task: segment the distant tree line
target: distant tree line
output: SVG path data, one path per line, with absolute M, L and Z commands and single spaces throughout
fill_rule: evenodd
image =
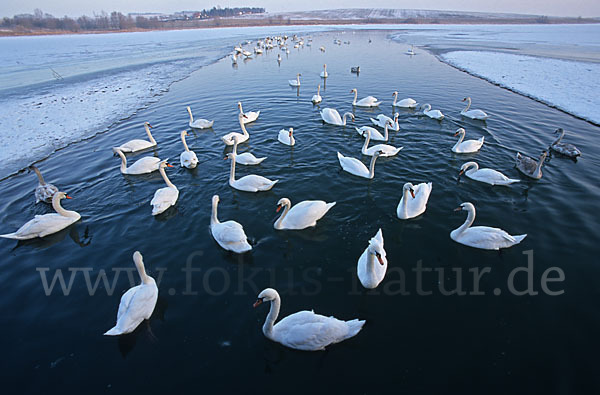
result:
M 179 18 L 175 16 L 153 16 L 149 17 L 125 15 L 119 12 L 114 11 L 109 14 L 103 11 L 90 17 L 85 15 L 77 18 L 71 18 L 67 16 L 60 18 L 36 9 L 33 14 L 26 14 L 16 15 L 11 18 L 5 16 L 0 22 L 0 27 L 10 29 L 35 30 L 59 30 L 75 32 L 82 31 L 95 31 L 141 29 L 159 29 L 165 27 L 165 23 Z M 184 19 L 206 19 L 235 16 L 251 13 L 263 13 L 266 9 L 257 7 L 227 8 L 213 7 L 212 9 L 194 13 Z

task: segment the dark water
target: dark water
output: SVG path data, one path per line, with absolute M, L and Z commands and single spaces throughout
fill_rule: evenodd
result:
M 119 393 L 128 392 L 277 393 L 322 393 L 334 388 L 341 393 L 594 393 L 600 389 L 597 360 L 600 298 L 597 283 L 599 170 L 598 127 L 455 70 L 422 51 L 412 58 L 403 54 L 407 46 L 391 43 L 382 32 L 315 35 L 312 48 L 292 50 L 278 68 L 276 50 L 232 68 L 229 58 L 202 69 L 174 85 L 161 100 L 95 138 L 69 146 L 39 164 L 47 179 L 75 197 L 63 205 L 82 214 L 81 223 L 47 239 L 21 243 L 2 239 L 0 271 L 4 380 L 8 393 Z M 358 87 L 359 97 L 374 95 L 385 102 L 376 111 L 356 109 L 356 125 L 369 125 L 368 116 L 391 112 L 391 94 L 395 90 L 442 110 L 447 115 L 443 123 L 400 112 L 401 132 L 393 133 L 390 144 L 405 146 L 397 157 L 377 160 L 375 179 L 369 181 L 340 172 L 335 151 L 360 158 L 361 139 L 353 129 L 321 125 L 318 108 L 310 104 L 324 62 L 330 71 L 321 106 L 351 111 L 351 88 Z M 251 308 L 257 293 L 270 286 L 282 294 L 282 317 L 305 308 L 343 319 L 360 318 L 368 321 L 359 335 L 324 352 L 308 353 L 289 350 L 264 338 L 261 329 L 268 307 Z M 153 153 L 177 165 L 168 174 L 181 193 L 176 207 L 156 219 L 150 216 L 153 191 L 165 185 L 159 175 L 122 176 L 109 147 L 144 135 L 142 122 L 149 121 L 160 147 Z M 456 178 L 460 165 L 469 159 L 519 178 L 512 161 L 517 151 L 536 156 L 548 145 L 557 126 L 567 130 L 567 138 L 585 153 L 577 162 L 554 156 L 545 164 L 541 181 L 524 181 L 505 189 Z M 120 297 L 131 285 L 126 271 L 134 268 L 131 257 L 135 249 L 143 253 L 149 274 L 159 281 L 159 300 L 152 319 L 130 335 L 118 339 L 101 336 L 114 323 Z M 227 183 L 229 168 L 219 136 L 238 129 L 236 101 L 243 100 L 245 111 L 261 110 L 260 120 L 248 127 L 252 139 L 238 149 L 269 158 L 257 167 L 238 167 L 237 176 L 254 173 L 281 180 L 270 192 L 255 194 L 234 191 Z M 513 234 L 529 234 L 522 244 L 499 253 L 472 249 L 453 242 L 448 234 L 465 220 L 464 214 L 451 211 L 463 201 L 472 201 L 478 209 L 477 224 L 501 227 Z M 33 204 L 34 174 L 21 174 L 1 182 L 0 217 L 3 233 L 14 231 L 28 219 L 49 209 Z M 277 232 L 272 228 L 278 198 L 335 200 L 337 204 L 315 229 L 298 232 Z M 211 195 L 220 194 L 219 218 L 239 220 L 255 245 L 251 253 L 240 257 L 221 250 L 209 235 Z M 376 291 L 364 292 L 356 278 L 356 261 L 378 228 L 382 227 L 389 264 L 388 275 Z M 404 182 L 434 182 L 426 214 L 404 223 L 394 216 Z M 193 172 L 177 166 L 182 147 L 178 133 L 187 127 L 186 104 L 199 116 L 216 120 L 214 130 L 193 132 L 187 141 L 201 162 Z M 477 155 L 459 156 L 451 153 L 454 130 L 465 126 L 468 138 L 485 137 L 485 145 Z M 468 95 L 492 116 L 486 124 L 460 119 L 461 99 Z M 72 288 L 66 297 L 58 284 L 47 297 L 41 278 L 52 279 L 59 269 Z M 513 269 L 528 266 L 528 250 L 533 256 L 531 280 L 523 270 L 514 276 L 514 288 L 539 293 L 516 296 L 508 287 Z M 294 127 L 297 144 L 293 149 L 276 141 L 282 127 Z M 542 274 L 552 266 L 551 279 L 561 270 L 565 280 L 547 284 L 557 297 L 542 291 Z M 91 296 L 83 273 L 94 283 L 105 270 L 112 295 L 103 282 Z M 302 72 L 300 94 L 286 82 Z M 456 289 L 460 277 L 462 295 L 444 295 L 443 290 Z M 484 272 L 478 290 L 474 288 L 473 275 Z M 333 46 L 332 40 L 338 37 L 351 45 Z M 358 77 L 348 71 L 359 64 L 362 71 Z

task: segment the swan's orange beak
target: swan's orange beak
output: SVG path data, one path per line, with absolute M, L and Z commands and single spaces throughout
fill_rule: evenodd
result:
M 282 207 L 282 205 L 278 205 L 276 210 L 277 214 L 281 209 Z
M 148 123 L 149 124 L 147 124 L 149 128 L 153 128 L 153 126 Z
M 168 163 L 166 163 L 166 166 L 169 167 L 174 167 L 174 166 Z
M 226 156 L 222 159 L 227 160 L 229 158 Z
M 378 260 L 381 265 L 384 265 L 384 263 L 380 254 L 378 252 L 376 255 Z
M 459 133 L 457 132 L 452 136 L 458 136 Z
M 243 114 L 243 118 L 249 118 L 244 114 Z
M 415 197 L 414 190 L 412 189 L 409 190 L 411 195 L 414 200 Z
M 65 198 L 68 199 L 72 199 L 74 198 L 68 195 L 65 195 Z
M 255 308 L 264 302 L 263 301 L 262 299 L 257 299 L 253 305 L 254 309 Z
M 463 169 L 461 169 L 459 173 L 459 177 L 460 176 L 466 171 Z
M 456 208 L 455 207 L 454 211 L 461 211 L 462 210 L 462 206 L 460 206 Z
M 292 133 L 293 134 L 290 130 L 289 135 L 289 137 L 292 137 Z

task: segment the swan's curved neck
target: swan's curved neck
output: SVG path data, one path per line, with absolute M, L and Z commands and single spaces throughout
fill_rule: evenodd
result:
M 181 139 L 184 146 L 186 152 L 189 152 L 190 151 L 186 142 L 185 135 L 183 131 L 181 134 Z
M 564 136 L 565 133 L 563 129 L 560 133 L 560 134 L 557 139 L 553 142 L 553 144 L 557 144 L 561 141 Z M 38 172 L 38 176 L 40 176 L 39 174 Z
M 41 173 L 37 167 L 33 166 L 32 167 L 38 178 L 40 186 L 41 185 L 46 185 L 46 183 Z M 562 139 L 562 136 L 561 137 Z
M 401 207 L 403 214 L 404 212 L 405 217 L 408 217 L 408 202 L 410 194 L 408 189 L 404 189 L 403 192 L 402 207 Z
M 397 102 L 398 92 L 394 92 L 393 95 L 394 97 L 393 106 L 396 106 Z
M 212 207 L 211 220 L 211 225 L 219 224 L 220 223 L 217 216 L 217 209 L 218 203 L 213 201 Z
M 296 79 L 299 86 L 300 84 L 300 78 L 299 77 L 301 76 L 297 75 L 297 79 Z
M 388 141 L 388 137 L 389 137 L 388 133 L 389 123 L 386 122 L 385 124 L 384 131 L 384 140 L 387 141 Z
M 233 156 L 229 159 L 231 159 L 230 176 L 230 183 L 233 182 L 235 182 L 235 156 Z
M 354 97 L 353 104 L 355 105 L 357 101 L 357 90 L 354 90 Z
M 369 170 L 369 175 L 371 179 L 374 177 L 374 173 L 375 163 L 378 157 L 378 155 L 373 155 L 370 163 Z
M 464 112 L 468 111 L 471 105 L 471 98 L 467 98 L 466 103 L 467 101 L 467 104 L 464 110 L 462 111 Z
M 125 173 L 127 170 L 127 160 L 125 156 L 122 151 L 118 150 L 116 150 L 117 154 L 120 156 L 121 160 L 121 164 L 120 168 L 121 172 Z
M 238 105 L 240 112 L 240 114 L 243 114 L 243 110 L 242 105 L 240 102 Z
M 370 133 L 368 130 L 365 137 L 365 141 L 363 145 L 362 150 L 363 154 L 365 154 L 368 148 L 368 146 L 370 142 Z
M 240 125 L 241 128 L 244 136 L 249 137 L 249 134 L 246 129 L 245 125 L 243 121 L 243 117 L 240 117 L 239 121 Z
M 541 168 L 544 162 L 545 158 L 545 156 L 544 155 L 539 158 L 534 174 L 534 175 L 538 177 L 541 177 Z
M 187 107 L 187 110 L 189 114 L 190 118 L 190 123 L 193 123 L 194 120 L 193 117 L 191 110 L 191 108 L 189 107 Z
M 150 130 L 149 126 L 146 124 L 144 124 L 147 135 L 149 139 L 152 144 L 156 144 L 156 142 L 151 133 Z
M 147 274 L 144 266 L 143 261 L 140 256 L 140 258 L 137 257 L 133 260 L 135 260 L 135 264 L 142 282 L 142 283 L 147 284 L 151 283 L 150 278 Z
M 456 230 L 457 234 L 461 234 L 462 233 L 466 230 L 473 224 L 475 217 L 475 213 L 474 209 L 471 208 L 467 209 L 468 213 L 468 215 L 466 221 Z
M 375 254 L 372 253 L 368 247 L 367 252 L 367 259 L 366 268 L 368 273 L 372 275 L 375 275 Z
M 76 217 L 79 215 L 77 212 L 64 209 L 61 205 L 60 201 L 61 199 L 55 194 L 53 198 L 52 203 L 53 208 L 56 212 L 62 216 L 67 217 Z
M 463 142 L 465 135 L 465 134 L 466 133 L 463 132 L 459 133 L 459 139 L 454 146 L 454 148 L 456 148 Z
M 479 169 L 479 165 L 475 162 L 470 162 L 466 167 L 464 173 L 473 173 L 478 171 Z
M 291 205 L 286 202 L 285 201 L 285 205 L 283 213 L 281 215 L 275 223 L 275 228 L 277 229 L 281 229 L 282 223 L 285 216 L 287 215 Z
M 168 187 L 174 188 L 176 189 L 175 185 L 170 181 L 166 174 L 165 168 L 161 166 L 159 167 L 159 171 L 165 182 Z
M 275 299 L 271 301 L 271 305 L 270 310 L 266 318 L 265 322 L 263 326 L 263 332 L 266 337 L 272 338 L 273 326 L 279 314 L 281 302 L 279 295 L 277 295 Z
M 320 95 L 320 85 L 318 85 L 318 88 L 317 95 Z

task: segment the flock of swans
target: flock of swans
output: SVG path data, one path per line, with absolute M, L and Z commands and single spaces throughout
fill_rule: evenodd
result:
M 347 321 L 303 311 L 285 317 L 276 324 L 282 300 L 276 290 L 269 287 L 260 293 L 254 307 L 270 301 L 270 309 L 262 330 L 266 337 L 289 347 L 301 350 L 322 350 L 327 346 L 347 339 L 359 333 L 365 321 L 356 319 Z M 151 202 L 153 215 L 159 215 L 178 202 L 179 190 L 166 175 L 166 169 L 173 166 L 164 160 L 151 156 L 142 157 L 128 166 L 126 154 L 135 153 L 158 146 L 150 131 L 152 127 L 147 121 L 144 125 L 148 140 L 133 139 L 111 149 L 121 160 L 120 170 L 122 174 L 137 175 L 158 171 L 167 186 L 155 191 Z M 360 153 L 371 157 L 369 168 L 360 160 L 337 152 L 337 158 L 344 172 L 371 180 L 375 175 L 375 163 L 378 157 L 396 156 L 403 148 L 386 144 L 391 131 L 400 131 L 397 112 L 392 117 L 382 114 L 370 119 L 373 126 L 355 127 L 356 132 L 365 139 Z M 71 225 L 80 219 L 80 213 L 62 208 L 60 200 L 72 198 L 52 184 L 48 184 L 35 166 L 30 166 L 38 178 L 39 184 L 35 191 L 36 202 L 51 203 L 55 213 L 35 216 L 15 232 L 0 236 L 20 240 L 42 237 L 55 233 Z M 119 335 L 132 332 L 141 322 L 151 316 L 157 301 L 158 289 L 155 280 L 146 273 L 142 256 L 137 250 L 132 256 L 142 283 L 130 289 L 121 297 L 115 326 L 104 335 Z M 241 133 L 234 132 L 223 135 L 221 141 L 234 149 L 224 157 L 230 161 L 229 185 L 237 190 L 256 193 L 270 190 L 279 182 L 251 173 L 236 180 L 236 164 L 247 166 L 259 164 L 268 158 L 257 158 L 249 152 L 237 153 L 238 144 L 248 141 L 251 137 L 244 125 L 258 119 L 260 111 L 245 113 L 240 102 L 238 120 Z M 527 235 L 511 235 L 502 229 L 485 226 L 473 226 L 476 210 L 472 203 L 464 202 L 455 211 L 467 211 L 466 221 L 450 233 L 451 239 L 466 246 L 489 250 L 508 248 L 521 242 Z M 283 211 L 272 227 L 276 230 L 300 230 L 315 226 L 337 203 L 318 200 L 305 200 L 292 205 L 291 199 L 283 197 L 277 202 L 277 212 Z M 368 289 L 376 288 L 385 277 L 388 263 L 384 245 L 383 232 L 381 228 L 370 240 L 357 262 L 357 275 L 362 285 Z M 240 254 L 253 250 L 242 225 L 234 220 L 220 221 L 218 217 L 219 195 L 213 195 L 210 223 L 210 233 L 218 245 L 225 250 Z M 432 190 L 432 182 L 425 182 L 414 185 L 406 181 L 395 213 L 401 221 L 424 215 Z M 510 178 L 493 169 L 480 168 L 476 162 L 470 161 L 461 166 L 459 174 L 490 185 L 509 185 L 521 180 Z M 518 153 L 515 166 L 525 175 L 534 179 L 542 178 L 541 168 L 547 154 L 545 150 L 538 161 Z M 465 140 L 465 129 L 461 128 L 454 134 L 460 138 L 450 150 L 457 154 L 478 152 L 485 142 L 483 137 L 477 140 Z M 348 120 L 354 121 L 354 115 L 348 111 L 342 116 L 333 108 L 324 108 L 320 113 L 323 123 L 345 127 Z M 198 158 L 186 143 L 187 130 L 179 133 L 184 149 L 180 156 L 180 166 L 191 169 L 198 165 Z M 580 151 L 572 145 L 561 142 L 565 131 L 557 129 L 558 137 L 549 148 L 568 157 L 580 156 Z M 378 107 L 382 102 L 370 95 L 358 100 L 358 89 L 352 89 L 352 106 L 368 108 Z M 483 110 L 471 110 L 471 97 L 463 99 L 467 104 L 461 115 L 472 119 L 484 121 L 489 117 Z M 286 48 L 288 36 L 263 39 L 255 50 L 270 49 L 276 45 Z M 394 91 L 392 107 L 417 109 L 420 105 L 413 98 L 398 99 L 399 92 Z M 215 122 L 205 119 L 194 119 L 191 109 L 188 105 L 189 127 L 196 129 L 212 128 Z M 292 127 L 278 132 L 278 142 L 288 146 L 296 145 Z M 432 110 L 428 103 L 420 106 L 423 115 L 441 121 L 445 116 L 438 110 Z M 236 61 L 236 55 L 251 56 L 240 44 L 231 60 Z M 300 72 L 288 83 L 293 86 L 300 86 Z M 317 93 L 312 99 L 313 104 L 322 102 L 319 85 Z M 325 64 L 319 77 L 329 78 Z M 291 40 L 297 45 L 304 40 L 295 36 Z M 370 140 L 381 142 L 370 147 Z

